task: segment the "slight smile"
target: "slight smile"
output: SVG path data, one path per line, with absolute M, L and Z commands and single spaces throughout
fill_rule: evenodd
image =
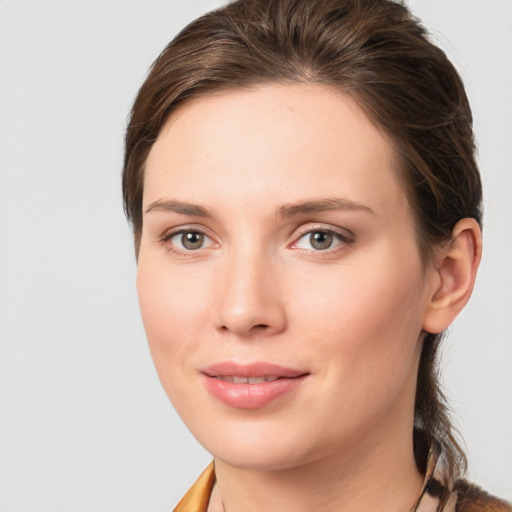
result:
M 223 362 L 206 367 L 200 371 L 205 377 L 205 388 L 215 397 L 230 407 L 245 409 L 257 409 L 265 406 L 280 397 L 296 389 L 311 373 L 300 369 L 289 368 L 269 363 L 259 362 L 247 364 L 240 364 L 233 362 Z

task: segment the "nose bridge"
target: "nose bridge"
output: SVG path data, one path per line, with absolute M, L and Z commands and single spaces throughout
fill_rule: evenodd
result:
M 277 265 L 270 251 L 266 250 L 263 244 L 256 243 L 252 240 L 246 239 L 229 247 L 226 252 L 220 277 L 218 301 L 217 324 L 221 329 L 235 333 L 240 336 L 249 336 L 256 333 L 268 335 L 280 332 L 285 326 L 285 314 L 279 293 Z

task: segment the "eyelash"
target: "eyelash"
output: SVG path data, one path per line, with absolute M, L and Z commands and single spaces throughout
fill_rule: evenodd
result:
M 295 249 L 304 251 L 315 256 L 320 256 L 333 253 L 351 244 L 355 241 L 354 235 L 346 230 L 343 233 L 334 228 L 314 227 L 300 232 L 294 236 L 294 241 L 288 246 Z M 202 246 L 195 249 L 181 249 L 170 243 L 174 237 L 188 233 L 200 235 L 209 240 L 214 247 L 216 243 L 203 229 L 192 227 L 183 227 L 164 234 L 161 239 L 161 243 L 165 246 L 168 251 L 183 257 L 192 257 L 202 249 L 212 248 Z M 297 247 L 300 241 L 316 233 L 331 236 L 339 242 L 333 247 L 328 247 L 324 249 L 308 249 Z
M 320 257 L 328 254 L 332 254 L 352 244 L 355 240 L 354 235 L 346 230 L 341 231 L 331 227 L 327 228 L 318 226 L 316 227 L 310 228 L 303 231 L 299 232 L 291 246 L 292 248 L 296 248 L 299 250 L 303 250 L 312 255 Z M 297 246 L 300 241 L 316 233 L 331 236 L 339 242 L 333 247 L 328 247 L 325 249 L 302 249 Z
M 199 228 L 189 227 L 184 227 L 165 233 L 161 239 L 161 243 L 164 244 L 167 250 L 179 256 L 186 257 L 191 257 L 195 255 L 194 253 L 198 252 L 200 249 L 204 249 L 204 247 L 200 247 L 196 250 L 190 249 L 181 249 L 177 247 L 170 243 L 170 242 L 174 237 L 188 233 L 193 234 L 198 234 L 203 236 L 207 239 L 209 239 L 214 245 L 215 243 L 211 237 L 206 234 L 203 230 Z

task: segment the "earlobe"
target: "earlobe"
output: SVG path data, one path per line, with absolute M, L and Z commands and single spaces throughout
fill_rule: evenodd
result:
M 480 262 L 482 250 L 481 233 L 480 227 L 474 218 L 466 218 L 459 221 L 454 227 L 451 239 L 436 253 L 435 277 L 432 281 L 434 285 L 430 291 L 431 296 L 426 311 L 423 324 L 423 330 L 432 333 L 437 333 L 447 329 L 469 300 L 474 286 L 477 270 Z

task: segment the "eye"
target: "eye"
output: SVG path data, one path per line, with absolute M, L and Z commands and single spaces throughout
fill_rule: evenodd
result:
M 165 237 L 164 241 L 169 245 L 171 249 L 178 253 L 192 251 L 196 251 L 203 248 L 212 247 L 214 244 L 213 240 L 204 233 L 194 229 L 184 229 L 173 233 L 172 233 Z
M 303 234 L 294 244 L 294 248 L 317 251 L 325 251 L 349 242 L 348 237 L 345 236 L 331 229 L 314 229 L 316 230 L 311 230 Z

